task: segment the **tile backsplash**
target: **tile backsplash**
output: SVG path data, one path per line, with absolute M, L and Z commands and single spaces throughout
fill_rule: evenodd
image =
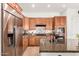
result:
M 36 33 L 36 30 L 29 30 L 28 33 Z M 45 30 L 45 33 L 52 33 L 52 30 Z

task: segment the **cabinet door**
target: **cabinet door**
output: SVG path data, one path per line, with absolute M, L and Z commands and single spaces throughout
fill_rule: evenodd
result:
M 65 16 L 61 16 L 61 21 L 60 19 L 61 26 L 65 26 L 66 22 L 66 17 Z
M 28 46 L 28 37 L 27 36 L 23 36 L 23 52 Z
M 36 28 L 36 24 L 41 24 L 46 25 L 46 29 L 50 30 L 51 28 L 52 30 L 52 22 L 51 18 L 31 18 L 30 21 L 30 29 L 33 30 Z
M 59 17 L 55 17 L 55 26 L 60 26 L 60 22 L 61 18 Z
M 31 46 L 35 46 L 36 43 L 35 42 L 36 39 L 35 36 L 31 36 L 29 40 L 29 45 Z
M 40 18 L 36 18 L 36 24 L 42 24 L 42 19 Z
M 46 18 L 45 21 L 47 31 L 48 29 L 49 31 L 51 27 L 49 26 L 51 26 L 50 22 L 50 18 Z
M 51 23 L 51 22 L 50 18 L 37 18 L 36 20 L 36 24 L 41 24 L 46 25 L 46 29 L 51 29 L 51 27 L 52 27 L 50 23 Z
M 23 21 L 23 29 L 25 30 L 29 30 L 29 18 L 25 18 Z
M 51 28 L 54 29 L 55 27 L 55 18 L 52 18 L 50 22 L 51 22 Z
M 55 19 L 55 26 L 65 26 L 66 24 L 66 17 L 64 16 L 57 16 L 53 19 Z
M 46 19 L 44 18 L 36 18 L 36 24 L 46 24 Z
M 40 46 L 40 41 L 39 37 L 36 37 L 35 41 L 36 45 L 36 46 Z
M 30 20 L 30 30 L 34 30 L 36 27 L 36 19 L 32 18 L 28 20 Z
M 30 46 L 38 46 L 40 42 L 39 38 L 36 36 L 32 36 L 31 38 L 30 36 L 29 45 Z

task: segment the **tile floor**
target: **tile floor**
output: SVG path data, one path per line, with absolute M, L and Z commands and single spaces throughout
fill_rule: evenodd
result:
M 24 53 L 23 52 L 23 56 L 39 56 L 40 55 L 39 52 L 39 45 L 38 47 L 36 46 L 32 47 L 27 47 Z
M 34 46 L 32 47 L 27 47 L 24 53 L 23 52 L 23 56 L 79 56 L 79 53 L 52 53 L 48 52 L 47 54 L 47 52 L 43 52 L 39 53 L 40 47 L 38 46 Z

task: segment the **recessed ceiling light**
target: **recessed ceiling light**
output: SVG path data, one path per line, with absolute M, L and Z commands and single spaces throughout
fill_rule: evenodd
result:
M 35 4 L 32 4 L 32 8 L 35 8 Z
M 46 6 L 49 8 L 52 6 L 49 4 Z

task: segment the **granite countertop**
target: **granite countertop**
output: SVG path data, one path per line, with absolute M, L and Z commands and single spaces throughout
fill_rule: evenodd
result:
M 24 31 L 23 35 L 27 35 L 31 34 L 29 35 L 33 34 L 36 35 L 34 34 L 48 34 L 53 33 L 52 30 L 45 30 L 45 32 L 41 32 L 41 33 L 40 32 L 36 32 L 36 30 L 29 30 L 25 32 Z

